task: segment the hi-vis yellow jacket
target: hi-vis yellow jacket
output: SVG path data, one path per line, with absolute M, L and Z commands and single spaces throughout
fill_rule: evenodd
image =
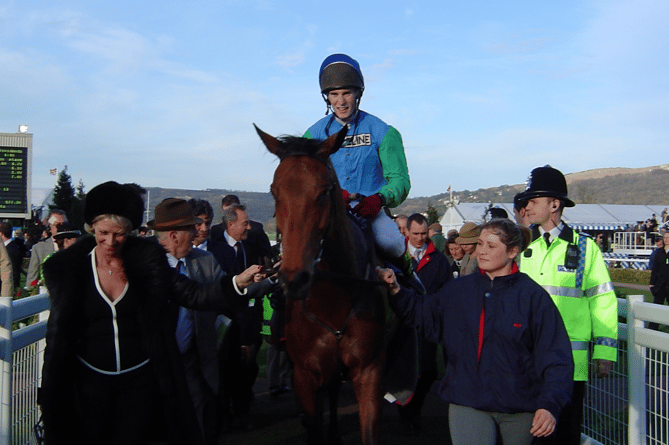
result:
M 592 358 L 616 361 L 617 355 L 618 322 L 617 302 L 612 283 L 600 250 L 594 241 L 586 236 L 580 236 L 569 227 L 565 225 L 559 236 L 547 247 L 545 240 L 538 236 L 538 228 L 533 230 L 535 239 L 521 255 L 520 268 L 546 290 L 552 298 L 560 312 L 571 341 L 575 366 L 574 381 L 588 381 L 588 346 L 591 339 L 596 340 Z M 566 261 L 568 249 L 572 257 L 572 261 Z M 579 278 L 583 283 L 577 285 Z

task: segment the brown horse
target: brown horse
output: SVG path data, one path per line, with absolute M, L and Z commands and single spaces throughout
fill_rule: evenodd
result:
M 323 142 L 294 137 L 273 138 L 256 128 L 267 149 L 280 158 L 271 188 L 275 201 L 275 217 L 282 241 L 282 259 L 280 277 L 287 296 L 285 333 L 288 352 L 294 364 L 294 385 L 296 394 L 304 411 L 309 443 L 323 443 L 325 439 L 323 428 L 324 395 L 328 394 L 330 402 L 330 421 L 327 438 L 330 443 L 337 443 L 339 439 L 336 418 L 337 397 L 343 373 L 352 380 L 359 409 L 359 418 L 363 444 L 374 444 L 378 442 L 383 393 L 381 384 L 384 359 L 384 300 L 381 289 L 367 280 L 374 275 L 373 265 L 365 266 L 360 259 L 370 257 L 360 249 L 366 249 L 361 230 L 349 222 L 340 187 L 329 157 L 340 148 L 347 131 L 346 127 Z

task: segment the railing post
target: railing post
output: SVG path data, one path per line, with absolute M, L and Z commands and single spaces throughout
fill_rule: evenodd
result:
M 627 316 L 628 334 L 627 344 L 628 348 L 628 381 L 629 403 L 628 444 L 646 444 L 646 427 L 647 423 L 646 414 L 646 362 L 642 347 L 636 344 L 636 330 L 644 328 L 644 321 L 636 319 L 635 308 L 635 304 L 643 302 L 645 298 L 641 295 L 628 295 L 628 312 Z
M 0 443 L 5 444 L 11 443 L 11 419 L 12 387 L 12 341 L 11 337 L 12 319 L 12 297 L 0 297 L 0 314 L 4 315 L 0 321 L 0 343 L 1 347 L 0 356 L 0 362 L 2 366 L 0 381 L 1 385 L 0 406 Z

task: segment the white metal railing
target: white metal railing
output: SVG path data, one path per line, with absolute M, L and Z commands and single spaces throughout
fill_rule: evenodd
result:
M 613 241 L 611 246 L 614 252 L 619 253 L 630 253 L 645 254 L 649 255 L 655 247 L 652 237 L 649 237 L 646 232 L 615 232 L 613 235 Z
M 645 328 L 645 322 L 652 322 L 669 325 L 669 307 L 644 302 L 643 295 L 629 295 L 626 300 L 619 299 L 619 315 L 626 318 L 627 323 L 619 323 L 618 361 L 607 378 L 601 379 L 591 378 L 587 385 L 584 415 L 582 442 L 591 444 L 630 445 L 666 445 L 669 441 L 668 431 L 669 421 L 668 401 L 669 379 L 669 334 Z
M 37 388 L 39 387 L 47 316 L 46 312 L 49 308 L 48 293 L 16 300 L 8 297 L 0 298 L 0 354 L 2 366 L 2 372 L 0 376 L 0 444 L 22 445 L 35 444 L 33 429 L 39 418 L 39 410 L 37 406 Z M 39 321 L 12 331 L 12 324 L 36 315 L 41 316 Z

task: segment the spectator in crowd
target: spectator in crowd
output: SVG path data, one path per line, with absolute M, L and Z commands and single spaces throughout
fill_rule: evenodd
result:
M 508 213 L 503 208 L 497 207 L 491 207 L 488 212 L 490 219 L 499 218 L 508 218 Z
M 669 213 L 667 209 L 668 208 L 664 208 L 661 214 L 661 221 L 663 224 L 669 221 Z
M 471 222 L 467 222 L 460 228 L 459 235 L 456 239 L 456 243 L 460 244 L 465 254 L 461 261 L 460 271 L 459 276 L 463 276 L 471 274 L 478 270 L 477 254 L 476 251 L 480 233 L 480 227 L 474 223 Z
M 497 443 L 498 431 L 504 444 L 530 445 L 534 437 L 544 437 L 553 433 L 559 413 L 569 400 L 572 387 L 573 364 L 569 338 L 559 313 L 549 295 L 529 277 L 519 272 L 514 259 L 529 243 L 515 223 L 508 219 L 493 219 L 483 225 L 479 239 L 478 260 L 482 273 L 476 273 L 451 281 L 434 294 L 422 296 L 400 287 L 390 269 L 379 269 L 379 275 L 388 286 L 391 306 L 410 325 L 415 327 L 427 340 L 442 344 L 449 358 L 444 378 L 439 386 L 439 394 L 449 405 L 449 421 L 452 443 L 456 445 L 468 444 L 493 445 Z
M 81 235 L 81 231 L 77 229 L 77 227 L 67 221 L 58 227 L 56 234 L 51 237 L 56 246 L 56 251 L 63 250 L 73 245 Z M 44 284 L 44 271 L 42 267 L 40 273 L 39 282 Z M 56 252 L 46 254 L 42 262 L 43 263 Z
M 449 263 L 444 254 L 436 248 L 432 239 L 428 237 L 428 226 L 427 221 L 423 215 L 416 213 L 408 218 L 407 223 L 408 233 L 407 246 L 412 258 L 414 269 L 423 284 L 428 294 L 435 294 L 452 276 Z M 422 429 L 421 414 L 425 399 L 433 383 L 437 377 L 437 344 L 421 337 L 420 342 L 420 375 L 412 398 L 408 404 L 399 407 L 400 420 L 406 432 L 410 434 L 416 434 Z
M 149 237 L 150 235 L 150 230 L 145 226 L 140 226 L 138 229 L 138 236 L 141 237 Z
M 183 307 L 174 307 L 177 319 L 175 334 L 177 344 L 185 371 L 187 383 L 200 428 L 206 444 L 214 445 L 218 444 L 218 409 L 219 371 L 217 351 L 216 320 L 217 314 L 213 311 L 200 311 Z M 225 274 L 212 254 L 200 249 L 194 249 L 195 226 L 204 223 L 194 213 L 193 207 L 183 199 L 167 198 L 155 207 L 155 220 L 148 222 L 148 227 L 156 230 L 156 236 L 160 244 L 165 248 L 168 264 L 184 275 L 198 282 L 207 284 L 221 281 Z
M 655 258 L 660 250 L 664 248 L 665 247 L 664 243 L 663 236 L 656 236 L 655 241 L 655 248 L 649 257 L 648 270 L 652 270 L 654 265 Z
M 395 217 L 395 222 L 397 226 L 399 231 L 405 238 L 408 236 L 407 227 L 407 222 L 408 216 L 406 215 L 401 214 Z
M 194 247 L 212 253 L 218 264 L 222 266 L 225 260 L 225 255 L 226 247 L 224 243 L 218 240 L 211 239 L 213 216 L 213 209 L 210 203 L 203 199 L 190 199 L 187 203 L 191 206 L 196 217 L 203 221 L 195 225 L 195 236 L 193 240 Z
M 53 237 L 54 241 L 58 247 L 57 251 L 58 250 L 62 250 L 68 248 L 74 244 L 81 235 L 81 231 L 76 228 L 72 223 L 66 222 L 58 228 L 57 233 Z
M 16 237 L 12 237 L 12 225 L 6 222 L 2 222 L 0 225 L 0 237 L 6 249 L 10 259 L 13 271 L 12 275 L 13 287 L 18 287 L 20 283 L 21 274 L 27 274 L 23 269 L 22 263 L 26 255 L 27 251 L 22 238 Z
M 47 217 L 49 238 L 43 240 L 32 247 L 26 282 L 26 287 L 31 287 L 37 285 L 39 281 L 42 264 L 45 258 L 57 250 L 57 246 L 52 237 L 56 234 L 59 226 L 68 221 L 64 211 L 57 209 L 52 209 Z
M 342 190 L 344 201 L 352 206 L 353 213 L 369 221 L 379 252 L 401 271 L 402 279 L 420 289 L 422 285 L 414 279 L 411 258 L 406 248 L 405 239 L 395 228 L 391 219 L 383 209 L 397 207 L 406 199 L 411 185 L 401 135 L 395 128 L 359 108 L 365 85 L 361 69 L 357 61 L 345 54 L 332 54 L 322 62 L 319 73 L 320 90 L 326 105 L 326 116 L 320 119 L 307 130 L 304 137 L 323 140 L 347 127 L 346 143 L 330 157 Z
M 653 267 L 651 271 L 650 286 L 651 293 L 653 294 L 653 301 L 655 304 L 664 305 L 665 301 L 669 301 L 669 231 L 665 231 L 663 235 L 663 241 L 664 247 L 656 250 L 657 252 L 653 260 Z M 658 324 L 653 322 L 649 324 L 649 328 L 657 330 L 658 328 Z
M 574 394 L 572 400 L 561 413 L 555 433 L 541 442 L 564 445 L 581 444 L 581 429 L 585 384 L 588 378 L 588 351 L 591 338 L 595 340 L 593 359 L 596 374 L 600 379 L 607 375 L 617 357 L 618 320 L 617 301 L 607 268 L 600 250 L 591 238 L 579 235 L 561 220 L 564 208 L 576 205 L 568 198 L 566 180 L 561 172 L 549 166 L 532 169 L 520 200 L 527 201 L 526 210 L 530 223 L 535 224 L 533 231 L 534 240 L 521 256 L 521 270 L 549 291 L 561 314 L 570 337 L 575 366 L 574 375 Z
M 48 319 L 40 401 L 46 437 L 50 445 L 69 444 L 132 444 L 145 445 L 155 442 L 184 445 L 202 443 L 176 342 L 168 300 L 191 308 L 228 311 L 245 304 L 245 288 L 251 284 L 261 268 L 253 267 L 234 277 L 230 276 L 209 285 L 199 285 L 169 267 L 163 248 L 155 242 L 127 235 L 141 224 L 144 206 L 142 199 L 133 188 L 108 181 L 93 188 L 85 198 L 84 219 L 92 236 L 85 237 L 69 248 L 57 252 L 44 263 L 44 274 L 51 301 L 51 312 Z
M 598 247 L 600 248 L 601 252 L 608 252 L 609 248 L 609 240 L 606 234 L 602 232 L 598 232 L 596 236 L 595 241 Z
M 256 359 L 258 351 L 262 343 L 261 330 L 262 322 L 263 298 L 264 292 L 249 301 L 249 305 L 236 311 L 219 357 L 221 363 L 222 381 L 235 383 L 225 387 L 221 396 L 223 400 L 225 429 L 230 430 L 233 426 L 233 416 L 241 428 L 245 430 L 253 429 L 250 417 L 250 403 L 253 397 L 252 389 L 259 370 Z M 233 274 L 245 269 L 251 260 L 247 254 L 245 241 L 250 230 L 250 222 L 244 206 L 239 204 L 232 204 L 223 211 L 223 223 L 225 227 L 222 238 L 225 250 L 220 265 L 226 273 Z
M 458 232 L 456 232 L 451 234 L 447 239 L 446 246 L 447 258 L 450 262 L 453 278 L 457 278 L 460 274 L 462 260 L 465 256 L 465 252 L 460 244 L 457 243 L 456 240 L 458 236 Z
M 530 227 L 530 223 L 527 216 L 525 208 L 527 204 L 527 200 L 522 200 L 518 199 L 522 196 L 522 191 L 514 196 L 514 219 L 518 225 L 526 227 Z
M 438 251 L 443 253 L 445 248 L 445 244 L 446 240 L 442 233 L 442 227 L 440 223 L 432 223 L 428 228 L 428 236 Z
M 0 297 L 12 297 L 14 285 L 13 276 L 13 268 L 11 259 L 4 244 L 5 243 L 0 243 Z
M 268 326 L 263 326 L 264 330 L 263 333 L 266 340 L 269 344 L 267 358 L 267 376 L 269 387 L 271 397 L 277 397 L 285 393 L 291 392 L 290 381 L 290 373 L 292 368 L 292 364 L 286 349 L 284 329 L 285 325 L 285 297 L 281 288 L 278 287 L 264 300 L 265 312 L 263 319 L 264 323 L 269 321 Z M 269 304 L 270 309 L 266 309 Z
M 250 228 L 247 233 L 244 242 L 245 246 L 245 250 L 249 264 L 257 264 L 263 266 L 265 265 L 265 258 L 272 258 L 273 255 L 270 242 L 264 230 L 262 223 L 255 221 L 249 219 Z M 223 242 L 225 242 L 223 234 L 227 228 L 224 222 L 211 227 L 211 239 Z M 235 195 L 226 195 L 222 200 L 222 210 L 224 211 L 234 205 L 241 205 L 239 198 Z

